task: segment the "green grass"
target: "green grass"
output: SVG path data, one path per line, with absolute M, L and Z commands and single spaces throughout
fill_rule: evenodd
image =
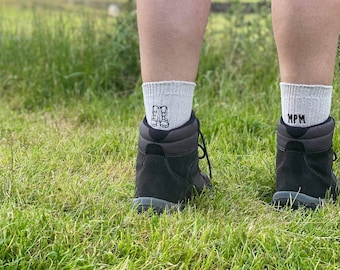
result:
M 128 5 L 134 5 L 136 1 L 134 0 L 113 0 L 115 1 L 109 0 L 61 0 L 57 1 L 49 0 L 17 0 L 14 2 L 10 0 L 2 0 L 2 3 L 7 6 L 17 6 L 25 8 L 28 7 L 33 7 L 52 8 L 56 8 L 66 10 L 72 9 L 83 6 L 90 6 L 95 7 L 99 9 L 105 9 L 109 4 L 115 3 L 121 6 Z M 261 2 L 258 0 L 241 0 L 240 2 L 252 3 L 253 2 Z M 211 1 L 214 2 L 218 2 L 222 3 L 227 2 L 237 2 L 234 0 L 221 0 L 217 1 Z
M 280 112 L 279 82 L 276 55 L 271 32 L 270 17 L 264 13 L 254 16 L 211 16 L 202 52 L 202 56 L 194 102 L 194 109 L 200 118 L 213 168 L 213 190 L 193 199 L 183 211 L 169 215 L 136 214 L 130 207 L 134 191 L 134 176 L 138 126 L 144 112 L 139 74 L 138 50 L 134 15 L 113 20 L 85 13 L 69 15 L 38 11 L 39 16 L 26 12 L 27 21 L 21 17 L 22 12 L 12 8 L 10 12 L 2 12 L 0 22 L 0 256 L 0 269 L 297 269 L 338 269 L 340 262 L 340 227 L 339 202 L 317 211 L 276 211 L 269 203 L 274 190 L 275 164 L 275 131 Z M 340 91 L 334 91 L 332 113 L 339 125 L 340 113 Z M 340 145 L 339 135 L 334 136 L 334 149 L 339 153 Z M 340 89 L 339 71 L 337 69 L 333 87 Z M 335 171 L 340 175 L 340 168 L 335 161 Z M 206 171 L 207 165 L 203 162 L 202 166 Z

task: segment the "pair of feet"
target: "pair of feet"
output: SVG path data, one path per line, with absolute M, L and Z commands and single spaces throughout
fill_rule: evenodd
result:
M 202 149 L 210 165 L 202 135 L 203 146 L 198 143 L 198 138 L 200 134 L 199 122 L 193 112 L 190 120 L 183 126 L 170 131 L 163 131 L 152 129 L 145 119 L 141 122 L 138 144 L 138 151 L 136 167 L 136 191 L 133 205 L 140 212 L 151 208 L 156 212 L 160 213 L 166 210 L 183 208 L 186 201 L 194 194 L 199 193 L 212 185 L 209 177 L 199 169 L 198 148 Z M 334 129 L 334 120 L 330 117 L 326 122 L 320 125 L 308 128 L 297 128 L 286 126 L 281 119 L 278 126 L 277 137 L 276 178 L 276 191 L 273 196 L 273 203 L 282 206 L 289 205 L 295 209 L 301 206 L 314 209 L 324 203 L 325 198 L 336 199 L 337 191 L 337 181 L 332 168 L 334 154 L 332 150 L 332 141 Z

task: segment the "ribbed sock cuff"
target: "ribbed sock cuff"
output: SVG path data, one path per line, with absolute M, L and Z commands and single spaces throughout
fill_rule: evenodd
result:
M 146 117 L 146 118 L 150 126 L 156 129 L 163 130 L 170 130 L 181 126 L 187 122 L 190 118 L 192 110 L 192 104 L 194 92 L 196 84 L 192 82 L 178 81 L 162 81 L 160 82 L 147 82 L 142 85 Z
M 282 115 L 283 120 L 288 126 L 304 127 L 308 127 L 320 124 L 326 121 L 330 114 L 332 95 L 332 86 L 318 85 L 290 84 L 291 83 L 280 83 L 281 93 Z

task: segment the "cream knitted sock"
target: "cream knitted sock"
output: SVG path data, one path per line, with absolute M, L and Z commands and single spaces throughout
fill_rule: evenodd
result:
M 163 81 L 159 82 L 147 82 L 142 85 L 147 123 L 153 128 L 161 130 L 171 130 L 181 126 L 187 122 L 190 118 L 192 110 L 192 106 L 194 91 L 196 84 L 192 82 L 178 81 Z
M 288 126 L 303 127 L 308 127 L 320 124 L 326 121 L 330 114 L 332 95 L 332 86 L 315 85 L 292 84 L 280 82 L 281 93 L 282 115 L 283 120 Z

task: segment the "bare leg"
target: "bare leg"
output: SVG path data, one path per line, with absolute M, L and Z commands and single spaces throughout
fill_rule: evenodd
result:
M 281 80 L 284 82 L 306 84 L 332 85 L 337 46 L 339 31 L 340 33 L 340 2 L 336 0 L 322 1 L 324 0 L 272 0 L 272 6 L 273 28 L 278 52 L 280 68 Z
M 146 115 L 148 122 L 154 129 L 169 130 L 179 127 L 188 121 L 191 115 L 192 109 L 192 103 L 202 43 L 210 9 L 210 0 L 137 0 L 137 14 L 139 34 L 141 66 L 143 83 L 143 92 Z
M 140 43 L 140 53 L 143 82 L 178 80 L 194 82 L 196 78 L 202 41 L 210 9 L 210 0 L 155 0 L 137 0 L 137 13 Z

